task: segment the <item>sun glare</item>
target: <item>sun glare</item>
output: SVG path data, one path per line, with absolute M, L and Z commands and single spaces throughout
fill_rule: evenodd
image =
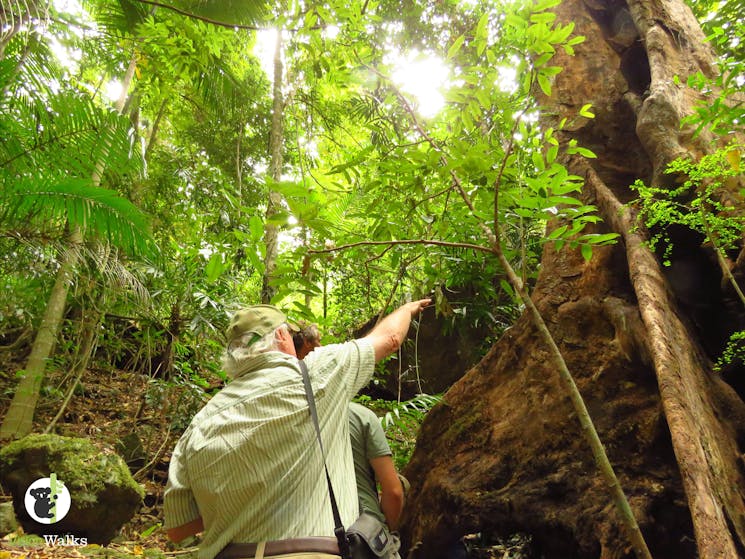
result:
M 270 82 L 273 82 L 274 70 L 273 62 L 278 30 L 276 29 L 263 29 L 256 32 L 256 42 L 254 46 L 253 53 L 258 59 L 262 68 L 267 76 Z
M 120 97 L 122 93 L 122 83 L 117 80 L 111 80 L 106 84 L 105 89 L 105 94 L 108 99 L 113 102 L 117 101 Z
M 386 62 L 393 67 L 391 78 L 404 92 L 414 97 L 419 113 L 426 118 L 430 118 L 436 115 L 444 106 L 445 100 L 441 90 L 447 82 L 449 77 L 449 71 L 443 61 L 434 55 L 412 51 L 406 54 L 398 52 L 389 52 L 386 58 Z

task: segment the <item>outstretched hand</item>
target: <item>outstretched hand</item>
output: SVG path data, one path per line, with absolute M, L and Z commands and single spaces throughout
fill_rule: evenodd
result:
M 423 309 L 427 307 L 431 302 L 431 298 L 427 298 L 407 303 L 403 306 L 408 309 L 410 313 L 412 318 L 416 316 L 421 313 Z

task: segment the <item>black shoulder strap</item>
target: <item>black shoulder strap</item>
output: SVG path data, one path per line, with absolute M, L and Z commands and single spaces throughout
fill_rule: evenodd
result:
M 349 557 L 348 550 L 344 527 L 342 523 L 326 462 L 326 456 L 322 441 L 314 397 L 306 364 L 302 360 L 298 360 L 301 371 L 310 413 L 315 429 L 317 438 L 324 462 L 324 466 L 330 499 L 335 526 L 335 533 L 339 546 L 342 557 Z

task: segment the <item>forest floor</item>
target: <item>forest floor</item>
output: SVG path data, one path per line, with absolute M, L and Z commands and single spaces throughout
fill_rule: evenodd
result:
M 162 501 L 171 450 L 192 415 L 201 405 L 204 392 L 193 385 L 165 382 L 142 374 L 118 370 L 91 369 L 76 386 L 73 394 L 52 431 L 60 435 L 85 438 L 95 444 L 115 449 L 131 439 L 134 432 L 143 448 L 129 448 L 135 479 L 144 487 L 145 495 L 141 508 L 121 530 L 120 535 L 106 546 L 93 545 L 75 546 L 47 545 L 43 539 L 23 532 L 20 528 L 4 536 L 0 534 L 0 558 L 51 559 L 88 557 L 131 558 L 150 558 L 177 557 L 187 559 L 195 555 L 193 546 L 175 546 L 168 541 L 162 528 L 163 520 Z M 72 381 L 62 372 L 51 371 L 48 375 L 37 410 L 35 432 L 43 432 L 61 409 Z M 14 389 L 14 379 L 2 376 L 0 371 L 0 418 L 5 415 Z M 0 487 L 0 501 L 9 501 L 11 496 L 2 494 Z M 0 370 L 15 370 L 10 366 L 2 366 Z

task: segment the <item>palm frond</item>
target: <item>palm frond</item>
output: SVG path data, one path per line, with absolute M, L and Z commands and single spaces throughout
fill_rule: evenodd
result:
M 4 138 L 0 142 L 0 169 L 16 175 L 39 174 L 40 170 L 48 170 L 47 176 L 54 175 L 55 168 L 60 174 L 82 178 L 89 177 L 101 166 L 113 173 L 139 173 L 142 167 L 140 155 L 131 149 L 130 124 L 127 118 L 94 104 L 90 99 L 75 92 L 62 92 L 46 100 L 44 108 L 40 107 L 41 100 L 32 102 L 26 113 L 18 115 L 19 124 L 25 120 L 25 126 L 14 126 L 4 119 L 0 119 L 0 127 L 9 127 Z
M 116 292 L 130 294 L 136 303 L 144 305 L 150 302 L 151 298 L 147 289 L 136 275 L 132 273 L 120 256 L 119 252 L 107 242 L 95 242 L 83 251 L 84 262 L 88 263 L 91 275 L 100 275 L 107 286 L 116 286 Z
M 0 3 L 0 52 L 5 44 L 22 28 L 32 20 L 39 20 L 43 21 L 47 19 L 49 9 L 48 2 L 40 2 L 37 0 L 2 0 Z
M 61 230 L 66 224 L 73 228 L 79 228 L 87 239 L 98 238 L 108 242 L 134 257 L 152 258 L 157 256 L 157 248 L 150 233 L 147 216 L 129 201 L 111 190 L 92 186 L 89 179 L 65 179 L 57 182 L 40 182 L 33 180 L 7 181 L 0 192 L 0 227 L 11 232 L 20 225 L 27 226 L 30 222 L 40 228 Z
M 242 91 L 242 85 L 235 75 L 233 71 L 224 60 L 217 58 L 212 58 L 210 68 L 205 68 L 203 72 L 197 77 L 195 82 L 196 88 L 202 98 L 211 107 L 220 107 L 220 112 L 224 111 L 228 112 L 233 111 Z
M 103 34 L 115 37 L 121 37 L 127 35 L 135 35 L 137 26 L 142 23 L 152 9 L 149 5 L 131 0 L 119 0 L 115 2 L 102 2 L 98 0 L 85 0 L 83 4 L 87 11 L 92 15 Z

